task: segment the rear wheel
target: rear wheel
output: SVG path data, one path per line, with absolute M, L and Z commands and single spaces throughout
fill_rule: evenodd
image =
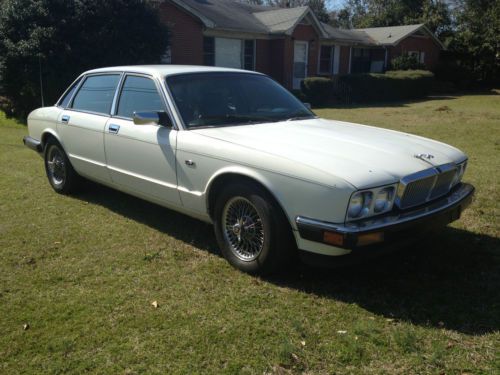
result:
M 45 145 L 44 156 L 46 174 L 50 184 L 55 191 L 62 194 L 68 194 L 75 191 L 80 181 L 80 177 L 73 168 L 66 154 L 58 142 L 51 138 Z
M 283 269 L 289 262 L 294 252 L 293 239 L 287 219 L 281 210 L 265 190 L 254 184 L 234 184 L 225 189 L 218 197 L 215 204 L 214 223 L 217 240 L 223 254 L 230 264 L 243 271 L 254 274 L 266 274 L 276 272 Z

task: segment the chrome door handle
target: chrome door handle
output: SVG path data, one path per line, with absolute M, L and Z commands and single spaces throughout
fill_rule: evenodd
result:
M 70 119 L 70 116 L 66 115 L 63 115 L 61 119 L 61 123 L 68 124 Z
M 109 133 L 113 134 L 117 134 L 119 131 L 120 126 L 119 125 L 111 124 L 110 123 L 108 130 Z

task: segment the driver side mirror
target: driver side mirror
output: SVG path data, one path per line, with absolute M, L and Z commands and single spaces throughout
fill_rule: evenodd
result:
M 167 113 L 163 111 L 153 111 L 149 112 L 133 112 L 133 121 L 135 125 L 160 125 L 168 127 L 172 127 L 172 123 Z

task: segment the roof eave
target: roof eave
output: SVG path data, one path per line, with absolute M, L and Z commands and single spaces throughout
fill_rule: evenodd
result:
M 216 28 L 216 23 L 210 19 L 205 16 L 201 13 L 195 9 L 191 7 L 182 1 L 178 0 L 168 0 L 170 1 L 179 7 L 183 9 L 197 18 L 202 22 L 205 27 L 210 28 Z

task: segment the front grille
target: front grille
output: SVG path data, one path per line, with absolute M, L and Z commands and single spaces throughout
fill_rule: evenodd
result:
M 430 195 L 429 199 L 434 199 L 444 195 L 448 193 L 450 189 L 450 186 L 456 173 L 456 169 L 454 169 L 441 173 L 437 175 L 437 179 L 434 187 Z
M 429 169 L 407 177 L 402 180 L 402 183 L 406 185 L 402 195 L 397 199 L 396 204 L 402 209 L 404 209 L 420 205 L 444 195 L 449 192 L 453 179 L 456 173 L 456 167 L 451 165 L 446 165 Z

